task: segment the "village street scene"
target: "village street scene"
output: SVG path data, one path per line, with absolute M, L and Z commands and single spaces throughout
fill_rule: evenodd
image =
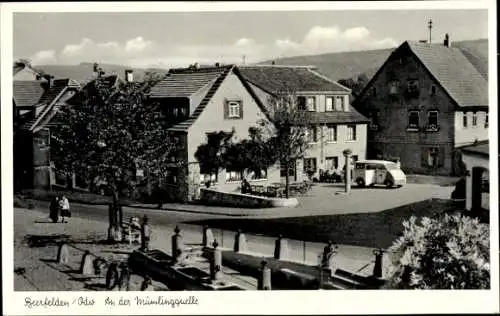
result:
M 84 13 L 17 13 L 14 17 L 13 108 L 14 242 L 14 291 L 173 291 L 415 289 L 490 289 L 490 222 L 488 52 L 487 10 L 381 10 L 367 11 Z

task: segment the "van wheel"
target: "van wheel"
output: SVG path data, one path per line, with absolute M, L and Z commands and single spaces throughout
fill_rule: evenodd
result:
M 358 178 L 356 181 L 358 187 L 365 187 L 365 182 L 362 178 Z
M 389 180 L 387 180 L 386 179 L 385 184 L 387 188 L 392 188 L 394 184 L 393 181 Z

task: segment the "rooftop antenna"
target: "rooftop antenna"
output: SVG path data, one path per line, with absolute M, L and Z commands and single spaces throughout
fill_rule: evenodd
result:
M 429 43 L 433 42 L 432 41 L 432 29 L 433 23 L 432 19 L 429 19 L 428 25 L 429 31 Z

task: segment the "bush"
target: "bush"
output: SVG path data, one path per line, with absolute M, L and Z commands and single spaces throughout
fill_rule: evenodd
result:
M 415 216 L 403 223 L 405 233 L 393 245 L 389 250 L 401 254 L 398 264 L 395 268 L 395 272 L 389 281 L 388 288 L 433 289 L 490 289 L 489 225 L 480 224 L 478 220 L 466 216 L 445 214 L 444 217 L 433 219 L 423 217 L 421 223 L 417 224 Z

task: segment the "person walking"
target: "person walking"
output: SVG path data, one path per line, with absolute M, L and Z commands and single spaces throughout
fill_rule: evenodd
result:
M 51 201 L 49 209 L 49 216 L 53 223 L 57 223 L 59 219 L 59 198 L 56 196 L 54 196 Z
M 69 201 L 65 195 L 62 195 L 62 196 L 59 202 L 61 213 L 62 221 L 63 223 L 67 223 L 67 221 L 65 219 L 65 217 L 71 217 L 70 206 Z

